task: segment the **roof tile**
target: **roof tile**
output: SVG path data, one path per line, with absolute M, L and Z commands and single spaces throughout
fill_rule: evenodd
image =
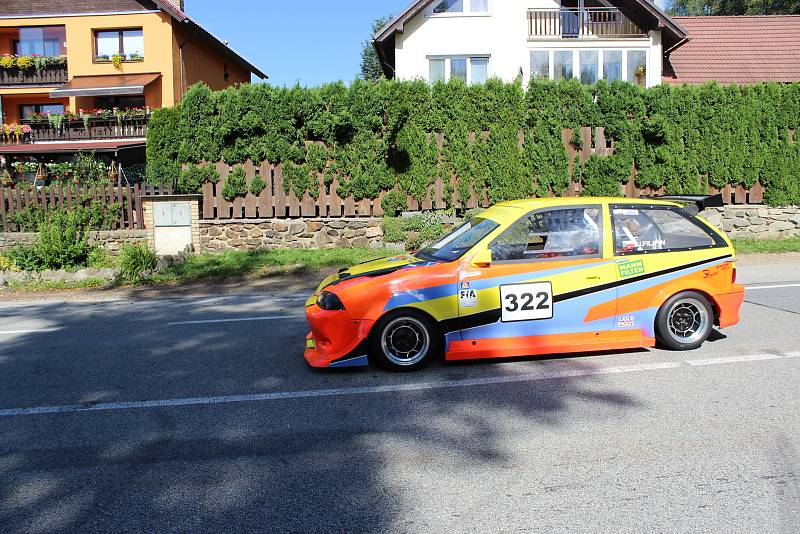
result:
M 776 15 L 772 16 L 720 16 L 674 17 L 688 32 L 689 41 L 672 51 L 665 60 L 664 80 L 674 84 L 691 83 L 702 83 L 714 80 L 721 83 L 754 83 L 762 81 L 776 81 L 785 82 L 800 81 L 800 15 Z

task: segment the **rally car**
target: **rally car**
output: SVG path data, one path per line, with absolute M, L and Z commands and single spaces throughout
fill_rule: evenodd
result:
M 311 331 L 306 339 L 305 358 L 313 367 L 343 367 L 367 365 L 372 362 L 390 370 L 418 369 L 443 353 L 446 360 L 486 359 L 651 347 L 660 344 L 675 351 L 696 349 L 709 337 L 715 325 L 721 329 L 737 323 L 745 289 L 736 283 L 735 253 L 729 238 L 697 214 L 704 207 L 721 204 L 721 197 L 686 197 L 653 199 L 585 198 L 526 199 L 494 205 L 436 242 L 417 252 L 365 263 L 341 271 L 323 281 L 305 305 Z

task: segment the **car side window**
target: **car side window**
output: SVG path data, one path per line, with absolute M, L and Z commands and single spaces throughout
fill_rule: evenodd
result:
M 668 208 L 632 207 L 612 207 L 612 217 L 614 228 L 615 254 L 620 255 L 632 253 L 688 250 L 715 246 L 715 240 L 704 230 L 679 211 Z
M 586 256 L 595 256 L 601 254 L 601 206 L 589 206 L 587 207 L 564 208 L 536 211 L 522 218 L 490 245 L 494 261 L 514 261 Z

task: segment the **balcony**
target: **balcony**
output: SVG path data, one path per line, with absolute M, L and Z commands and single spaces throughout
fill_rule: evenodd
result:
M 4 67 L 0 63 L 0 87 L 16 87 L 57 86 L 65 84 L 68 80 L 68 71 L 66 58 L 53 58 L 50 64 L 37 67 L 33 65 L 27 68 L 20 68 L 16 66 L 9 68 Z
M 93 117 L 84 119 L 56 121 L 42 120 L 24 120 L 22 124 L 30 127 L 30 133 L 18 136 L 13 133 L 6 133 L 4 129 L 0 129 L 0 145 L 23 144 L 32 144 L 46 142 L 100 140 L 137 139 L 146 138 L 150 113 L 141 116 L 129 117 Z
M 645 38 L 647 34 L 615 8 L 593 8 L 580 9 L 576 8 L 546 9 L 529 9 L 528 16 L 529 39 L 586 39 L 601 38 L 606 39 Z

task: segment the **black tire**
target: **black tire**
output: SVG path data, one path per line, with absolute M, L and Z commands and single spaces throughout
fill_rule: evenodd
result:
M 712 332 L 715 318 L 712 305 L 704 295 L 691 291 L 687 291 L 675 295 L 664 303 L 656 316 L 655 327 L 658 342 L 663 346 L 669 349 L 679 351 L 685 351 L 697 349 L 708 339 Z
M 439 353 L 442 343 L 441 334 L 435 323 L 424 313 L 411 309 L 402 309 L 388 314 L 381 318 L 374 326 L 369 337 L 370 357 L 375 364 L 387 370 L 398 372 L 406 372 L 420 369 L 428 365 L 435 355 Z

